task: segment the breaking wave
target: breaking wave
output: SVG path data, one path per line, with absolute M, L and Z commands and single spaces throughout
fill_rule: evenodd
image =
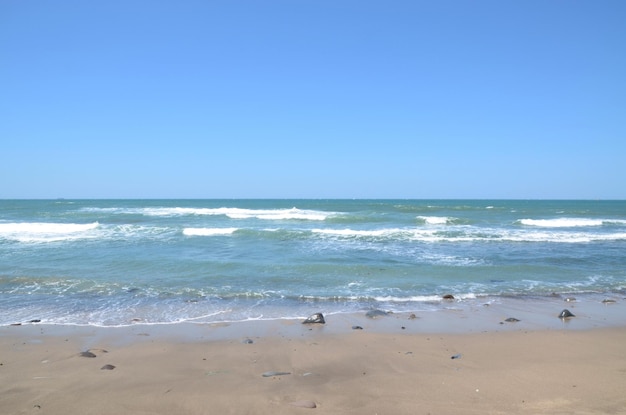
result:
M 520 219 L 518 222 L 523 225 L 528 226 L 557 228 L 572 227 L 588 227 L 601 226 L 607 223 L 626 224 L 626 221 L 619 221 L 603 219 L 575 218 L 556 218 L 554 219 Z
M 224 216 L 234 219 L 247 219 L 254 218 L 264 220 L 301 220 L 322 221 L 333 215 L 337 215 L 337 213 L 312 210 L 299 209 L 295 207 L 288 209 L 252 209 L 223 207 L 217 208 L 199 208 L 177 207 L 147 207 L 145 208 L 86 208 L 85 211 L 94 212 L 102 211 L 111 214 L 136 214 L 148 216 L 159 217 L 192 216 Z
M 0 239 L 12 240 L 22 242 L 46 242 L 87 238 L 94 238 L 98 236 L 92 232 L 101 225 L 97 222 L 84 224 L 72 223 L 56 223 L 34 222 L 21 222 L 17 223 L 0 223 Z
M 187 236 L 209 236 L 226 235 L 230 235 L 239 229 L 237 228 L 185 228 L 182 233 Z

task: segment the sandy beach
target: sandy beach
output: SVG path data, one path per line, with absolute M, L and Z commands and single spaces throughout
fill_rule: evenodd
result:
M 248 322 L 235 324 L 150 326 L 140 324 L 115 328 L 74 327 L 31 324 L 0 327 L 0 411 L 4 414 L 294 414 L 302 413 L 357 414 L 611 414 L 626 413 L 626 327 L 618 325 L 598 326 L 593 321 L 605 321 L 606 317 L 565 322 L 552 315 L 556 325 L 520 322 L 488 321 L 503 311 L 472 314 L 466 310 L 462 315 L 440 313 L 435 316 L 392 315 L 373 320 L 362 316 L 328 316 L 325 324 L 303 324 L 299 321 Z M 622 303 L 603 308 L 595 306 L 589 310 L 605 310 L 615 323 L 623 316 Z M 463 322 L 466 331 L 456 330 L 453 322 Z M 431 330 L 442 323 L 448 330 Z M 584 317 L 584 306 L 576 311 Z

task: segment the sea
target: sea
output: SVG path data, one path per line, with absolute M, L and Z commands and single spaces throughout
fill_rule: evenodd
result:
M 137 324 L 215 323 L 303 318 L 320 311 L 326 315 L 381 310 L 388 312 L 426 312 L 472 304 L 493 304 L 508 298 L 545 298 L 553 296 L 615 296 L 623 298 L 626 293 L 626 201 L 512 200 L 237 200 L 0 200 L 0 326 L 33 321 L 62 325 L 123 326 Z M 443 295 L 453 295 L 454 301 L 443 300 Z

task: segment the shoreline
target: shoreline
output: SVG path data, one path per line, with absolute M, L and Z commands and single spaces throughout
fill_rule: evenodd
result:
M 58 326 L 37 323 L 0 327 L 0 407 L 5 414 L 202 414 L 215 413 L 294 414 L 310 412 L 324 414 L 525 414 L 529 413 L 572 414 L 626 413 L 626 398 L 622 393 L 626 380 L 626 325 L 624 301 L 609 304 L 582 301 L 565 305 L 562 299 L 534 302 L 511 302 L 479 308 L 415 314 L 396 313 L 371 319 L 362 314 L 326 315 L 326 324 L 302 324 L 301 320 L 250 321 L 237 323 L 149 325 L 139 324 L 122 327 Z M 577 316 L 564 321 L 556 316 L 566 306 Z M 504 322 L 507 317 L 518 317 L 519 323 Z
M 626 327 L 626 295 L 614 294 L 585 294 L 577 296 L 563 296 L 555 294 L 551 296 L 504 296 L 488 301 L 481 298 L 468 300 L 464 299 L 440 300 L 436 309 L 394 312 L 383 309 L 365 309 L 360 312 L 325 313 L 323 309 L 310 307 L 310 314 L 321 313 L 325 316 L 326 325 L 308 325 L 329 334 L 339 334 L 349 331 L 354 325 L 378 333 L 393 333 L 401 329 L 409 333 L 436 333 L 459 334 L 508 330 L 585 330 L 600 328 Z M 187 321 L 160 323 L 150 323 L 137 320 L 123 325 L 63 324 L 49 323 L 34 317 L 31 321 L 17 322 L 0 327 L 0 333 L 19 327 L 41 327 L 52 333 L 93 331 L 129 333 L 147 331 L 186 340 L 201 338 L 205 342 L 204 334 L 209 330 L 212 334 L 209 338 L 230 339 L 242 336 L 249 332 L 253 335 L 262 335 L 266 333 L 281 333 L 287 335 L 297 335 L 305 326 L 300 325 L 307 316 L 296 318 L 257 318 L 241 321 Z M 563 310 L 569 310 L 575 317 L 564 319 L 558 317 Z M 374 317 L 368 317 L 368 312 L 374 311 Z M 505 321 L 510 318 L 518 320 L 514 322 Z

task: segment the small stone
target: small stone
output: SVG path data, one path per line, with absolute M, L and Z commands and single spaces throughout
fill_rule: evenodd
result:
M 111 370 L 115 369 L 115 366 L 110 364 L 107 364 L 103 366 L 102 365 L 101 370 Z
M 454 296 L 450 294 L 447 294 L 442 297 L 445 300 L 454 300 L 455 298 Z
M 567 319 L 573 317 L 575 317 L 575 315 L 568 310 L 566 309 L 564 309 L 559 315 L 558 317 L 562 319 Z
M 252 340 L 248 338 L 246 339 L 244 339 L 243 342 L 245 344 L 253 344 L 253 340 Z
M 408 319 L 411 320 L 417 319 L 417 316 L 413 313 L 409 315 Z
M 612 299 L 604 299 L 601 303 L 608 304 L 616 303 L 616 301 Z
M 262 375 L 262 377 L 271 377 L 280 376 L 289 375 L 292 373 L 290 372 L 272 371 L 267 371 L 269 372 L 264 372 Z
M 303 324 L 314 324 L 316 323 L 321 324 L 325 324 L 325 320 L 323 314 L 321 313 L 315 313 L 303 321 Z
M 514 322 L 519 322 L 520 320 L 516 318 L 511 317 L 506 319 L 505 318 L 505 322 L 516 323 Z
M 91 358 L 95 358 L 96 356 L 95 354 L 89 351 L 84 351 L 80 353 L 80 356 L 83 357 Z
M 576 301 L 576 298 L 574 297 L 567 297 L 563 300 L 567 302 L 572 302 Z
M 351 327 L 353 328 L 351 329 L 356 330 L 363 330 L 363 327 L 356 325 Z

